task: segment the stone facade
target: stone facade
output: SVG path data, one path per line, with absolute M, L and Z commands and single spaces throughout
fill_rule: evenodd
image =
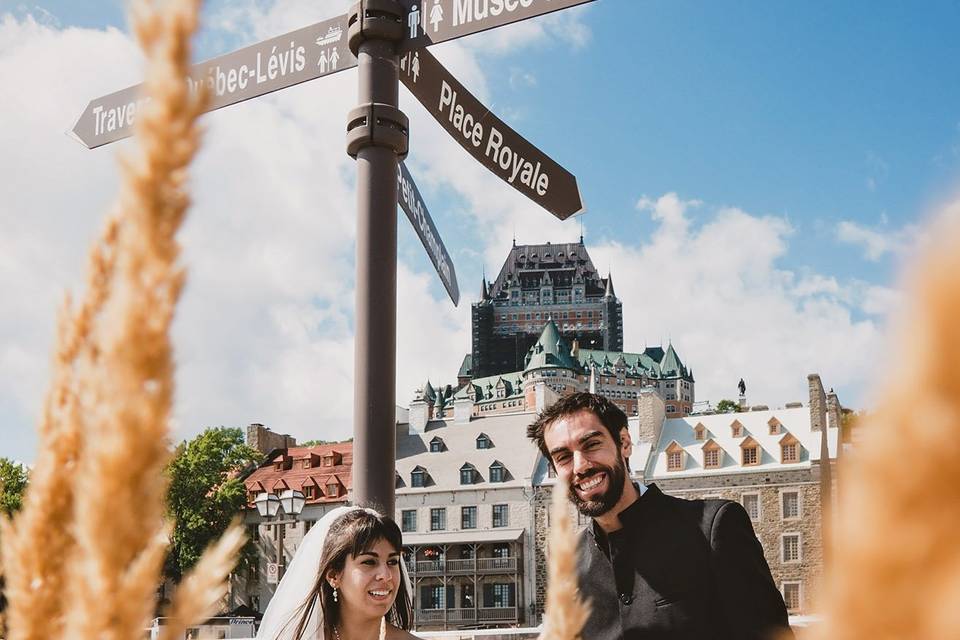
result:
M 268 454 L 274 450 L 297 446 L 296 439 L 290 435 L 274 433 L 271 429 L 259 423 L 251 423 L 246 430 L 246 443 L 263 454 Z

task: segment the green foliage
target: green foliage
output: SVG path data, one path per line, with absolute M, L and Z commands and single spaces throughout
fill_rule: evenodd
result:
M 323 445 L 334 444 L 339 444 L 345 442 L 353 442 L 353 437 L 347 440 L 332 440 L 314 439 L 305 441 L 301 443 L 298 443 L 297 447 L 311 447 Z
M 0 513 L 8 516 L 19 510 L 22 505 L 22 499 L 28 483 L 28 475 L 25 467 L 7 458 L 0 457 Z
M 719 413 L 735 413 L 740 412 L 740 405 L 732 400 L 728 399 L 722 399 L 717 403 L 716 410 Z
M 208 428 L 193 439 L 179 445 L 167 469 L 170 483 L 168 499 L 168 511 L 174 522 L 170 553 L 165 568 L 165 575 L 177 582 L 196 563 L 206 547 L 217 539 L 226 530 L 232 519 L 241 513 L 246 504 L 246 493 L 240 474 L 245 469 L 261 461 L 263 455 L 244 443 L 243 433 L 239 428 Z M 254 549 L 249 541 L 241 556 L 241 566 L 247 566 L 253 557 Z

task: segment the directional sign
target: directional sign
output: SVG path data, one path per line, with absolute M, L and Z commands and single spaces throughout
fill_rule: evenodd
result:
M 398 52 L 402 54 L 431 44 L 445 41 L 585 3 L 593 0 L 399 0 L 406 13 L 406 37 L 398 46 Z
M 573 175 L 504 123 L 468 91 L 425 49 L 404 54 L 400 60 L 400 79 L 433 116 L 464 149 L 496 175 L 561 220 L 583 211 L 583 205 L 576 179 Z
M 416 231 L 453 303 L 457 307 L 459 300 L 459 290 L 454 265 L 427 210 L 417 187 L 411 175 L 403 162 L 398 162 L 398 202 Z
M 195 65 L 187 81 L 195 91 L 201 83 L 206 86 L 211 98 L 207 112 L 355 66 L 358 62 L 347 46 L 347 15 L 342 15 L 256 44 Z M 147 98 L 141 96 L 141 85 L 136 85 L 91 101 L 73 128 L 73 133 L 89 148 L 94 148 L 132 135 L 136 115 Z

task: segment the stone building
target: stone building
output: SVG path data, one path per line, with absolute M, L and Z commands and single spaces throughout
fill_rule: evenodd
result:
M 406 550 L 405 559 L 414 589 L 415 628 L 434 629 L 528 624 L 532 608 L 533 574 L 533 489 L 531 480 L 538 452 L 521 438 L 532 414 L 521 411 L 476 419 L 468 414 L 448 415 L 438 419 L 424 419 L 427 414 L 411 405 L 410 423 L 398 425 L 397 445 L 396 518 L 403 531 Z
M 244 517 L 250 538 L 254 541 L 257 552 L 257 562 L 247 576 L 235 576 L 233 587 L 237 604 L 243 602 L 255 610 L 264 611 L 276 588 L 276 584 L 305 534 L 315 522 L 332 509 L 347 504 L 352 484 L 352 442 L 344 442 L 308 447 L 275 448 L 266 460 L 244 481 L 248 502 Z M 303 511 L 295 520 L 281 514 L 281 518 L 263 519 L 252 505 L 259 493 L 279 494 L 288 489 L 301 491 L 306 499 Z
M 513 245 L 496 279 L 488 285 L 485 278 L 482 283 L 480 300 L 472 305 L 472 348 L 465 358 L 458 377 L 458 387 L 473 378 L 482 378 L 522 370 L 525 355 L 538 338 L 546 321 L 552 318 L 565 338 L 592 349 L 616 352 L 623 350 L 623 327 L 622 304 L 615 294 L 611 277 L 602 278 L 593 264 L 581 238 L 577 243 L 526 245 Z

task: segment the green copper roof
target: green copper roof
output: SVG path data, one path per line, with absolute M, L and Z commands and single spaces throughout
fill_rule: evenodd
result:
M 580 371 L 579 363 L 571 356 L 571 347 L 561 336 L 557 327 L 553 320 L 549 320 L 545 325 L 540 337 L 527 353 L 525 371 L 548 367 L 555 367 L 569 369 L 575 371 Z

